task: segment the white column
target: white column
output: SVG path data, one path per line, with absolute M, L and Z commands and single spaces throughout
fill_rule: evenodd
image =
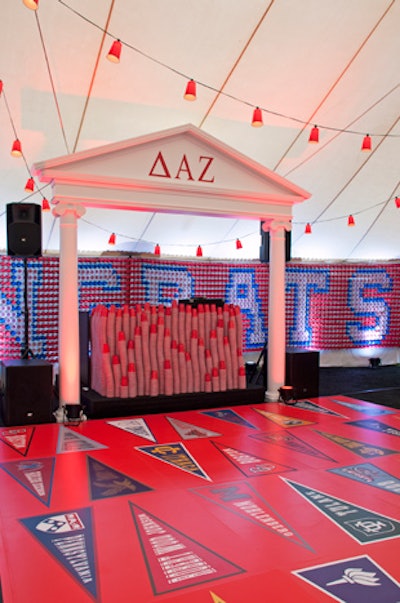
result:
M 269 243 L 269 288 L 268 311 L 268 352 L 267 375 L 268 384 L 265 399 L 269 401 L 275 401 L 279 399 L 279 389 L 285 382 L 286 325 L 285 306 L 285 236 L 286 230 L 290 230 L 292 224 L 283 220 L 268 220 L 263 223 L 263 230 L 270 232 Z
M 78 294 L 78 261 L 77 238 L 77 221 L 86 211 L 83 206 L 72 204 L 59 204 L 54 209 L 52 214 L 60 218 L 60 244 L 59 267 L 59 347 L 58 351 L 59 359 L 59 408 L 55 414 L 57 422 L 62 422 L 64 418 L 64 406 L 69 405 L 80 405 L 80 377 L 79 354 L 79 317 Z

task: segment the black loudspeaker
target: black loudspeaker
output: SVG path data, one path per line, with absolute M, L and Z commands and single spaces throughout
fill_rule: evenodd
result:
M 29 360 L 3 360 L 0 364 L 1 401 L 2 417 L 5 426 L 12 426 L 51 422 L 53 408 L 52 365 L 46 361 L 33 359 Z
M 79 313 L 79 339 L 80 361 L 80 380 L 81 386 L 90 388 L 91 377 L 90 364 L 90 355 L 91 351 L 90 340 L 90 319 L 89 312 L 81 311 Z
M 41 208 L 39 205 L 30 203 L 9 203 L 7 206 L 7 254 L 10 256 L 18 256 L 25 257 L 40 256 L 42 252 L 41 245 L 42 232 L 41 217 Z
M 286 350 L 286 372 L 285 385 L 293 386 L 296 399 L 311 397 L 318 397 L 319 393 L 319 351 L 294 351 Z
M 260 261 L 267 263 L 270 261 L 269 244 L 270 235 L 269 231 L 266 232 L 262 230 L 262 223 L 261 221 L 260 232 L 261 236 L 260 257 Z M 290 261 L 291 257 L 291 231 L 285 231 L 285 260 L 286 262 Z

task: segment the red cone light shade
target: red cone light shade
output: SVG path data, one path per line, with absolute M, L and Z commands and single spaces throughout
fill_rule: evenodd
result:
M 197 248 L 196 255 L 197 257 L 201 257 L 203 256 L 202 247 L 199 245 Z
M 310 234 L 312 233 L 311 224 L 309 223 L 307 223 L 305 229 L 305 234 Z
M 318 143 L 319 141 L 319 128 L 316 126 L 314 126 L 311 130 L 309 138 L 309 142 L 312 143 Z
M 263 125 L 263 121 L 262 112 L 260 108 L 256 107 L 253 112 L 252 123 L 250 124 L 254 127 L 262 127 Z
M 21 143 L 17 138 L 13 143 L 11 151 L 11 155 L 15 157 L 21 157 L 22 155 L 22 150 Z
M 397 208 L 400 208 L 400 197 L 395 197 L 395 203 Z
M 26 183 L 25 187 L 25 191 L 29 193 L 33 192 L 34 190 L 34 182 L 33 178 L 29 178 Z
M 23 4 L 28 8 L 32 10 L 37 10 L 38 8 L 38 4 L 39 0 L 23 0 Z
M 116 237 L 115 233 L 112 233 L 109 238 L 108 243 L 110 245 L 115 245 L 116 241 Z
M 243 247 L 241 242 L 240 239 L 237 239 L 236 242 L 236 249 L 242 249 L 242 247 Z
M 108 60 L 115 63 L 119 63 L 120 61 L 120 57 L 122 48 L 122 44 L 119 40 L 115 40 L 111 46 L 111 47 L 107 56 Z
M 193 101 L 196 100 L 196 83 L 192 78 L 187 84 L 186 89 L 184 95 L 184 99 L 189 101 Z
M 364 151 L 371 151 L 372 145 L 371 137 L 367 134 L 364 138 L 362 144 L 361 150 Z
M 47 212 L 45 211 L 50 211 L 50 206 L 49 201 L 45 198 L 43 198 L 42 201 L 42 211 Z
M 355 226 L 355 221 L 353 216 L 351 215 L 349 215 L 348 220 L 348 226 L 351 227 Z
M 154 254 L 158 256 L 160 256 L 161 253 L 160 246 L 159 244 L 156 244 L 154 250 Z

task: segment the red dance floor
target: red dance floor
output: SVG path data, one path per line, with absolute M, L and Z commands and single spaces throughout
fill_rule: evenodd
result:
M 398 603 L 400 599 L 400 414 L 396 410 L 340 396 L 299 401 L 296 405 L 273 403 L 115 419 L 90 420 L 76 427 L 54 424 L 0 428 L 1 554 L 1 586 L 4 603 L 148 603 L 156 601 L 163 603 L 322 603 L 334 600 L 349 603 Z

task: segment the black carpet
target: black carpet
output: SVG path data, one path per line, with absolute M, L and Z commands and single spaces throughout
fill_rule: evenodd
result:
M 389 406 L 395 408 L 400 408 L 400 365 L 391 365 L 389 366 L 380 366 L 376 368 L 366 367 L 324 367 L 319 369 L 319 396 L 344 395 L 374 403 Z

